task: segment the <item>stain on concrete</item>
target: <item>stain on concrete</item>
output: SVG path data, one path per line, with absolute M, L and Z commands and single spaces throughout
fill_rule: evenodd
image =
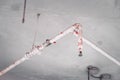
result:
M 14 4 L 12 5 L 11 6 L 11 10 L 14 11 L 19 11 L 20 9 L 20 4 Z
M 97 41 L 97 44 L 101 46 L 103 43 L 102 41 Z

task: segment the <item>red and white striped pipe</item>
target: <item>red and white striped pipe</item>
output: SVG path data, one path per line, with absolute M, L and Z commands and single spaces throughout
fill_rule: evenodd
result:
M 25 57 L 23 57 L 12 64 L 6 68 L 4 70 L 0 71 L 0 76 L 1 76 L 9 71 L 18 65 L 29 59 L 33 56 L 36 55 L 40 55 L 42 50 L 46 47 L 47 47 L 52 44 L 55 43 L 56 43 L 56 41 L 60 39 L 66 35 L 70 33 L 72 33 L 76 35 L 79 39 L 78 40 L 78 48 L 79 52 L 82 52 L 82 35 L 81 37 L 82 33 L 81 25 L 78 23 L 73 24 L 75 25 L 71 25 L 73 26 L 69 28 L 62 32 L 59 33 L 61 34 L 59 34 L 55 37 L 49 40 L 50 39 L 45 40 L 47 41 L 43 43 L 44 44 L 38 45 L 33 47 L 30 52 L 28 52 L 23 56 Z

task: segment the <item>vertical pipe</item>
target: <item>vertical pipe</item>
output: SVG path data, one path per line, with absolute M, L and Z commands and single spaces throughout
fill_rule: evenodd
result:
M 24 0 L 24 5 L 23 16 L 22 23 L 26 22 L 25 21 L 25 17 L 26 7 L 26 0 Z
M 90 72 L 89 71 L 90 71 L 88 67 L 88 79 L 89 80 L 90 80 Z
M 99 79 L 102 80 L 102 76 L 101 75 Z

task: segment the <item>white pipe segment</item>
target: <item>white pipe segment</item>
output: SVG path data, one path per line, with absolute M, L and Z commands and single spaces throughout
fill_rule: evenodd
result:
M 101 53 L 103 55 L 115 63 L 119 66 L 120 66 L 120 62 L 114 58 L 104 51 L 96 46 L 92 43 L 84 38 L 83 37 L 83 41 L 87 44 L 89 45 L 97 51 Z
M 22 58 L 11 65 L 6 68 L 0 72 L 0 76 L 1 76 L 9 71 L 18 65 L 26 60 L 26 58 L 22 57 L 24 58 Z
M 50 40 L 51 43 L 53 43 L 58 40 L 62 38 L 64 36 L 73 31 L 74 28 L 72 27 L 66 30 L 67 31 L 62 32 L 57 36 Z
M 27 54 L 23 57 L 12 64 L 0 72 L 0 76 L 1 76 L 9 71 L 14 68 L 18 65 L 29 59 L 31 57 L 35 55 L 40 54 L 40 51 L 36 48 L 35 48 L 28 54 Z

